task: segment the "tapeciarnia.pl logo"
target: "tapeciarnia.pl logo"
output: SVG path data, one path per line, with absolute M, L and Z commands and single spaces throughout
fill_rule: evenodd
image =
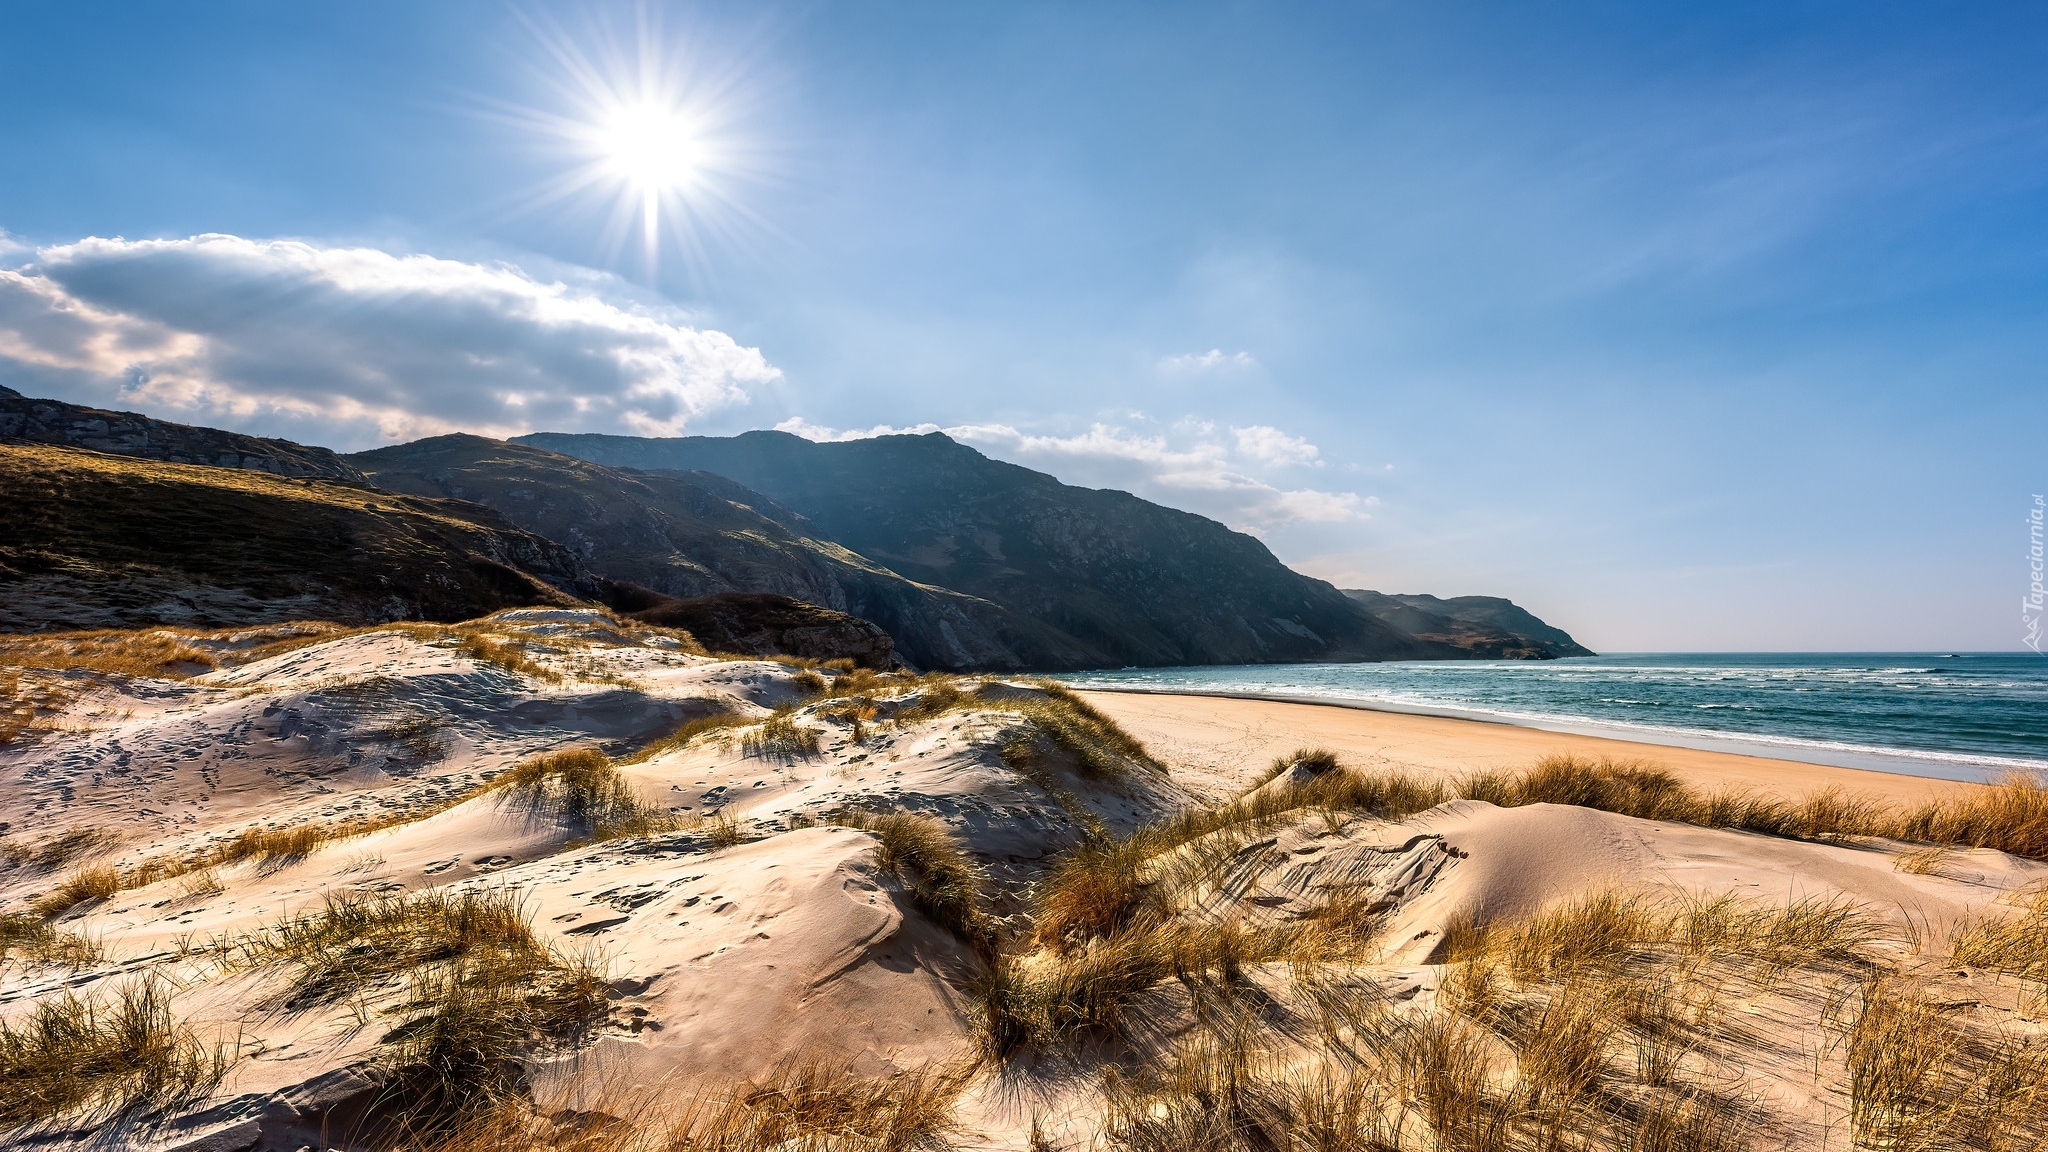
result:
M 2028 515 L 2030 544 L 2028 555 L 2030 574 L 2029 593 L 2023 598 L 2022 621 L 2024 632 L 2021 642 L 2037 653 L 2041 653 L 2042 628 L 2044 601 L 2048 601 L 2048 590 L 2044 590 L 2044 509 L 2048 503 L 2041 494 L 2035 494 Z

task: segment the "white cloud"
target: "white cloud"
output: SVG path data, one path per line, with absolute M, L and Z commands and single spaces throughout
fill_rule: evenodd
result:
M 927 423 L 901 428 L 888 425 L 877 425 L 865 430 L 836 430 L 827 426 L 816 424 L 802 417 L 792 417 L 774 425 L 775 430 L 790 433 L 815 442 L 842 442 L 891 435 L 921 435 L 945 430 L 936 424 Z
M 1189 374 L 1209 372 L 1219 370 L 1235 370 L 1256 368 L 1259 364 L 1249 353 L 1242 351 L 1227 354 L 1219 349 L 1211 349 L 1205 352 L 1176 354 L 1163 357 L 1158 363 L 1159 370 L 1171 374 Z
M 1288 435 L 1270 426 L 1256 425 L 1232 429 L 1238 451 L 1247 456 L 1275 465 L 1298 464 L 1318 467 L 1322 465 L 1318 448 L 1304 439 Z
M 1366 519 L 1377 498 L 1355 493 L 1283 488 L 1261 473 L 1275 468 L 1321 463 L 1317 446 L 1268 426 L 1218 428 L 1214 423 L 1189 419 L 1149 433 L 1098 422 L 1082 433 L 1066 436 L 1029 434 L 1006 424 L 879 426 L 864 430 L 838 430 L 793 417 L 776 427 L 818 442 L 833 442 L 884 435 L 941 432 L 999 458 L 1051 471 L 1067 482 L 1096 487 L 1120 488 L 1168 505 L 1212 516 L 1242 530 L 1258 532 L 1296 522 L 1341 523 Z
M 27 262 L 0 268 L 0 378 L 24 392 L 114 407 L 143 407 L 154 415 L 297 438 L 347 448 L 461 429 L 501 436 L 539 429 L 675 434 L 701 413 L 746 402 L 750 389 L 780 376 L 756 349 L 742 347 L 724 333 L 691 327 L 680 312 L 607 298 L 601 278 L 576 286 L 538 280 L 511 264 L 486 265 L 375 250 L 209 235 L 180 240 L 91 239 L 36 250 Z

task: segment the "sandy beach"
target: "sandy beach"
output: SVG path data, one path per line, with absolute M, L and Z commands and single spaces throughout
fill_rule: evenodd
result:
M 1706 789 L 1732 787 L 1795 798 L 1826 787 L 1908 804 L 1977 787 L 1953 781 L 1615 739 L 1553 732 L 1510 725 L 1340 706 L 1178 694 L 1088 691 L 1082 696 L 1111 716 L 1179 772 L 1183 782 L 1221 796 L 1239 789 L 1279 757 L 1304 747 L 1330 749 L 1351 766 L 1364 770 L 1398 769 L 1434 778 L 1485 769 L 1520 769 L 1552 753 L 1653 762 Z

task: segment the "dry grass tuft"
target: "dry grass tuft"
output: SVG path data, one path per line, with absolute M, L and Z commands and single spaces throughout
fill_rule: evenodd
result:
M 277 829 L 265 828 L 245 829 L 233 838 L 215 848 L 210 857 L 212 864 L 227 865 L 249 860 L 267 861 L 303 859 L 324 844 L 344 834 L 343 827 L 309 823 Z
M 525 1101 L 503 1101 L 423 1140 L 410 1133 L 395 1133 L 379 1146 L 394 1152 L 749 1152 L 919 1152 L 944 1148 L 959 1128 L 954 1105 L 968 1080 L 964 1072 L 921 1067 L 886 1079 L 865 1079 L 812 1064 L 787 1068 L 757 1081 L 717 1089 L 681 1087 L 605 1103 L 600 1111 L 559 1111 L 547 1116 Z
M 915 906 L 967 943 L 985 962 L 994 960 L 999 940 L 995 924 L 984 907 L 982 871 L 968 859 L 938 819 L 906 813 L 875 814 L 848 811 L 838 818 L 842 824 L 869 832 L 879 840 L 878 863 L 908 888 Z
M 1166 767 L 1150 754 L 1142 743 L 1068 689 L 1052 681 L 1040 681 L 1037 686 L 1045 693 L 1044 700 L 1026 703 L 1020 710 L 1046 739 L 1073 757 L 1084 775 L 1097 779 L 1114 779 L 1127 775 L 1133 767 L 1164 775 Z
M 408 1129 L 438 1129 L 453 1117 L 510 1096 L 518 1090 L 517 1053 L 541 1044 L 578 1042 L 607 1012 L 604 976 L 591 959 L 564 957 L 537 939 L 514 892 L 464 889 L 374 899 L 331 897 L 319 912 L 291 917 L 234 944 L 232 961 L 250 967 L 280 965 L 294 970 L 287 1009 L 351 998 L 365 1004 L 404 989 L 383 1012 L 403 1019 L 384 1039 L 383 1058 L 399 1086 L 391 1095 L 396 1124 Z
M 1964 1149 L 2040 1148 L 2048 1139 L 2048 1053 L 2008 1036 L 1987 1036 L 1959 1025 L 1951 1008 L 1931 1000 L 1924 989 L 1894 977 L 1874 975 L 1861 984 L 1858 1010 L 1846 1038 L 1852 1133 L 1859 1147 L 1935 1152 Z
M 1949 957 L 1955 965 L 1991 969 L 2033 980 L 2048 980 L 2048 888 L 2040 888 L 2025 897 L 2018 915 L 1982 917 L 1960 926 L 1951 938 Z
M 503 953 L 537 961 L 546 959 L 547 951 L 532 932 L 516 895 L 505 890 L 469 890 L 452 893 L 440 890 L 386 897 L 329 896 L 321 910 L 285 918 L 262 932 L 235 942 L 240 963 L 250 966 L 289 964 L 297 970 L 291 991 L 294 1004 L 325 1002 L 364 991 L 427 964 L 450 960 L 478 951 Z
M 716 732 L 724 732 L 754 723 L 753 719 L 735 709 L 713 713 L 687 721 L 670 734 L 652 742 L 634 753 L 628 762 L 642 762 L 687 746 L 700 737 Z
M 103 958 L 99 945 L 79 933 L 52 928 L 39 914 L 18 913 L 0 913 L 0 963 L 13 955 L 34 963 L 60 964 L 75 968 L 81 968 L 96 964 Z
M 1888 830 L 1877 833 L 1899 839 L 1976 848 L 1991 848 L 2036 859 L 2048 859 L 2048 789 L 2038 777 L 2015 774 L 1995 788 L 1971 791 L 1960 798 L 1946 798 L 1928 802 L 1888 822 Z
M 1896 871 L 1918 875 L 1936 875 L 1955 854 L 1954 849 L 1946 846 L 1936 846 L 1903 853 L 1894 860 L 1893 866 Z
M 18 1128 L 67 1118 L 101 1120 L 174 1105 L 207 1094 L 222 1080 L 237 1054 L 229 1044 L 205 1045 L 171 1015 L 167 987 L 151 977 L 125 984 L 107 1001 L 80 998 L 70 993 L 41 1002 L 28 1014 L 0 1027 L 0 1125 Z
M 759 728 L 742 736 L 740 743 L 745 756 L 789 762 L 816 754 L 820 746 L 820 731 L 798 723 L 786 713 L 778 713 L 763 722 Z
M 37 899 L 33 905 L 36 911 L 45 917 L 56 917 L 88 901 L 108 899 L 124 888 L 120 872 L 113 865 L 86 865 L 73 872 L 54 889 Z
M 1290 958 L 1298 935 L 1288 930 L 1247 930 L 1233 923 L 1176 923 L 1122 932 L 1062 952 L 999 958 L 982 975 L 975 986 L 978 1039 L 985 1059 L 1001 1060 L 1023 1048 L 1052 1049 L 1086 1038 L 1116 1038 L 1127 1032 L 1131 1010 L 1142 995 L 1170 978 L 1198 993 L 1222 992 L 1225 1000 L 1244 983 L 1247 968 Z
M 586 748 L 555 753 L 524 761 L 491 782 L 494 789 L 504 791 L 510 800 L 532 815 L 571 822 L 581 827 L 588 839 L 599 841 L 672 830 L 676 825 L 674 820 L 643 803 L 630 783 L 617 770 L 607 756 L 599 750 Z

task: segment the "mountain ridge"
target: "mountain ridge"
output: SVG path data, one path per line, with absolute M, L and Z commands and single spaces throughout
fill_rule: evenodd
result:
M 535 433 L 513 440 L 601 463 L 651 472 L 697 470 L 724 476 L 796 511 L 843 545 L 912 579 L 978 596 L 1058 630 L 1084 658 L 1041 659 L 1038 667 L 1063 668 L 1463 657 L 1454 646 L 1405 636 L 1358 608 L 1332 585 L 1285 568 L 1258 540 L 1199 515 L 1154 504 L 1127 493 L 1066 485 L 1051 476 L 988 457 L 939 433 L 819 444 L 783 432 L 755 431 L 728 438 L 688 437 L 652 439 L 584 434 Z
M 653 472 L 614 468 L 527 444 L 452 434 L 350 455 L 346 459 L 382 487 L 415 495 L 475 500 L 529 531 L 563 542 L 593 569 L 669 596 L 690 600 L 736 592 L 791 597 L 878 623 L 894 638 L 903 657 L 920 667 L 1022 669 L 1050 654 L 1079 664 L 1086 654 L 1061 648 L 1059 639 L 1035 622 L 972 595 L 910 579 L 830 539 L 800 514 L 723 476 L 699 472 Z
M 1426 594 L 1386 594 L 1364 589 L 1342 589 L 1344 594 L 1389 624 L 1411 634 L 1456 644 L 1479 656 L 1500 659 L 1550 659 L 1596 655 L 1563 630 L 1549 624 L 1505 598 L 1484 596 L 1439 597 Z
M 0 444 L 42 443 L 183 464 L 255 470 L 282 476 L 366 483 L 365 477 L 327 448 L 156 419 L 140 413 L 108 410 L 49 399 L 31 399 L 12 389 L 0 385 Z

